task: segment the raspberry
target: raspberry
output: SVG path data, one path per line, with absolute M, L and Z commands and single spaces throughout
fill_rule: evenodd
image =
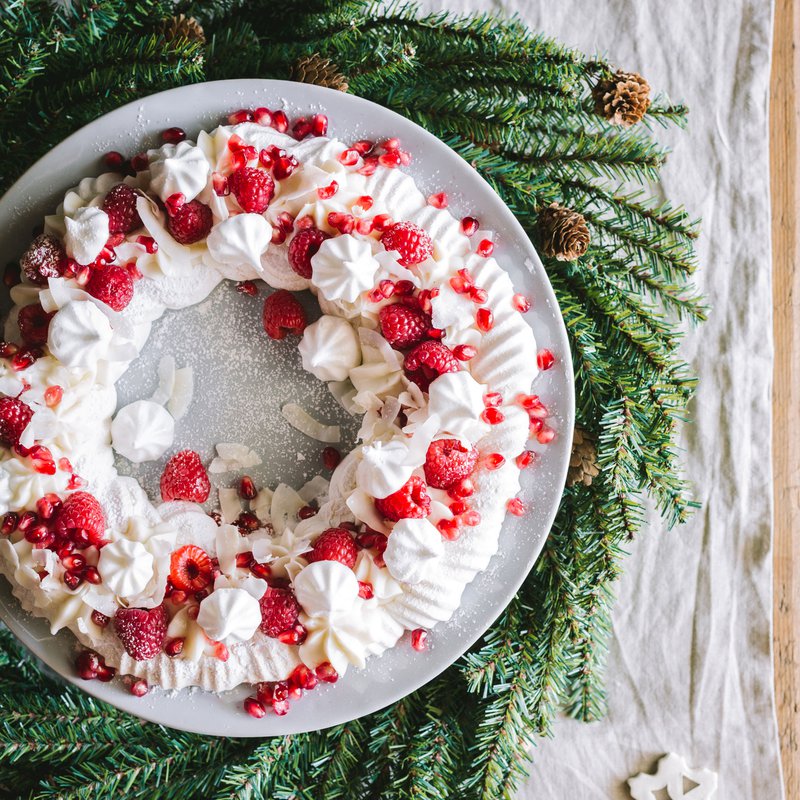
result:
M 102 209 L 109 217 L 109 230 L 110 234 L 119 233 L 126 234 L 143 225 L 136 206 L 138 196 L 134 189 L 126 184 L 120 183 L 112 188 L 106 195 L 102 204 Z
M 383 337 L 394 347 L 400 349 L 410 348 L 425 340 L 432 326 L 431 317 L 421 310 L 401 304 L 395 304 L 382 307 L 379 313 L 380 326 Z
M 41 234 L 32 241 L 20 260 L 20 267 L 31 282 L 38 284 L 45 284 L 48 278 L 61 276 L 66 269 L 67 263 L 66 253 L 59 239 L 49 234 Z
M 451 350 L 438 341 L 427 341 L 418 345 L 405 356 L 404 369 L 407 378 L 415 383 L 424 391 L 428 391 L 430 384 L 442 374 L 459 371 L 460 363 Z
M 262 619 L 260 630 L 266 635 L 274 638 L 292 628 L 296 624 L 300 608 L 294 594 L 291 589 L 285 588 L 269 587 L 259 602 L 261 610 Z
M 166 609 L 163 604 L 151 609 L 133 608 L 118 608 L 114 617 L 114 625 L 115 631 L 125 650 L 132 658 L 138 661 L 147 660 L 157 655 L 161 650 L 167 633 L 168 617 Z
M 440 439 L 432 442 L 428 449 L 424 466 L 425 477 L 428 484 L 434 488 L 447 489 L 470 475 L 474 468 L 479 454 L 475 448 L 467 449 L 458 439 Z
M 323 241 L 330 238 L 330 235 L 316 228 L 310 227 L 299 231 L 292 239 L 288 251 L 288 257 L 290 265 L 297 274 L 304 278 L 309 279 L 312 274 L 312 268 L 311 259 L 318 251 Z
M 357 549 L 353 537 L 347 530 L 339 528 L 327 528 L 314 542 L 311 553 L 307 557 L 308 562 L 325 561 L 337 561 L 352 569 L 356 563 Z
M 402 488 L 385 498 L 375 500 L 375 504 L 378 511 L 387 519 L 395 521 L 405 518 L 422 518 L 427 516 L 430 510 L 431 501 L 427 491 L 427 487 L 425 483 L 420 477 L 413 475 Z
M 307 324 L 305 311 L 296 298 L 289 292 L 285 290 L 278 290 L 267 297 L 264 303 L 262 321 L 265 332 L 273 339 L 279 340 L 285 338 L 287 333 L 302 334 Z
M 168 216 L 167 221 L 168 230 L 176 241 L 182 244 L 187 245 L 194 243 L 206 237 L 211 229 L 213 222 L 211 209 L 196 199 L 184 204 L 173 216 Z
M 18 399 L 10 397 L 1 397 L 0 402 L 0 443 L 8 447 L 12 447 L 18 444 L 20 437 L 29 423 L 33 415 L 32 409 L 25 403 Z
M 230 175 L 228 182 L 228 187 L 243 210 L 249 213 L 262 214 L 267 208 L 274 194 L 274 182 L 271 176 L 263 170 L 253 167 L 241 167 Z
M 200 457 L 196 452 L 187 449 L 179 452 L 170 458 L 165 467 L 161 477 L 160 486 L 163 501 L 180 500 L 202 503 L 208 498 L 210 491 L 210 484 L 206 471 L 201 462 Z
M 44 311 L 39 302 L 21 307 L 18 316 L 18 324 L 23 341 L 27 344 L 33 346 L 43 346 L 47 341 L 50 321 L 56 312 L 49 313 Z
M 54 532 L 58 535 L 71 541 L 78 547 L 85 547 L 89 545 L 101 546 L 106 543 L 103 537 L 105 530 L 105 519 L 103 510 L 96 498 L 87 492 L 83 491 L 78 491 L 69 496 L 58 511 L 54 520 Z
M 169 580 L 176 589 L 187 592 L 196 592 L 204 589 L 211 584 L 213 573 L 213 567 L 210 556 L 199 546 L 188 544 L 171 553 Z
M 396 251 L 399 256 L 398 260 L 401 265 L 406 267 L 423 262 L 432 255 L 433 250 L 432 241 L 426 232 L 418 226 L 410 222 L 397 222 L 384 232 L 381 238 L 381 242 L 387 251 Z
M 86 286 L 86 291 L 94 297 L 102 301 L 115 311 L 119 312 L 126 308 L 133 298 L 134 290 L 134 281 L 127 269 L 117 265 L 109 265 L 101 269 L 93 270 L 90 278 Z

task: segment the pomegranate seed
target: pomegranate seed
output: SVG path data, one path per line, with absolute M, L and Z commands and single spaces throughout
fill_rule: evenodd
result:
M 251 716 L 257 719 L 263 718 L 266 714 L 266 709 L 258 699 L 253 697 L 247 697 L 243 703 L 244 710 Z
M 187 202 L 184 194 L 180 192 L 176 192 L 168 197 L 165 201 L 165 205 L 167 212 L 170 217 L 175 216 Z
M 240 514 L 236 521 L 236 525 L 241 529 L 251 532 L 256 530 L 262 526 L 256 515 L 251 512 L 244 511 Z
M 258 288 L 254 282 L 250 280 L 247 280 L 236 283 L 236 290 L 241 294 L 253 297 L 258 296 L 259 292 Z
M 18 372 L 26 369 L 32 365 L 42 354 L 41 349 L 30 347 L 22 347 L 16 354 L 12 356 L 10 364 L 13 370 Z
M 0 345 L 0 357 L 5 358 L 11 358 L 19 352 L 19 346 L 13 343 L 9 342 L 2 342 Z
M 421 652 L 426 650 L 428 646 L 428 633 L 425 629 L 419 628 L 412 631 L 411 638 L 411 644 L 414 649 Z
M 449 282 L 452 289 L 458 294 L 465 294 L 469 290 L 470 286 L 461 275 L 457 275 L 450 278 Z
M 307 216 L 302 217 L 297 219 L 294 224 L 297 229 L 301 230 L 315 226 L 314 225 L 314 221 L 311 217 Z
M 398 168 L 401 164 L 401 158 L 398 152 L 394 151 L 390 151 L 378 156 L 378 163 L 382 166 L 391 169 Z
M 288 233 L 294 229 L 295 220 L 288 212 L 281 212 L 277 217 L 277 225 L 283 232 Z
M 398 150 L 401 165 L 408 166 L 411 162 L 411 156 L 409 152 L 402 150 Z
M 299 664 L 293 671 L 290 679 L 302 688 L 306 690 L 312 690 L 317 686 L 318 678 L 311 669 L 304 664 Z
M 374 591 L 372 583 L 368 582 L 359 581 L 359 591 L 358 595 L 363 599 L 368 600 L 374 598 Z
M 272 231 L 271 238 L 271 243 L 278 245 L 284 243 L 286 239 L 287 235 L 284 231 L 277 227 L 274 227 Z
M 53 493 L 49 493 L 36 502 L 37 511 L 41 519 L 50 519 L 61 505 L 61 501 L 59 497 Z
M 295 645 L 300 643 L 300 632 L 295 628 L 283 632 L 277 637 L 280 642 L 289 645 Z
M 2 525 L 0 526 L 0 530 L 4 535 L 8 535 L 16 530 L 19 520 L 18 514 L 14 512 L 8 512 L 2 516 Z
M 485 395 L 483 399 L 485 407 L 498 407 L 503 404 L 503 398 L 501 393 L 497 392 L 490 392 Z
M 471 345 L 465 345 L 457 345 L 453 350 L 453 354 L 459 361 L 468 361 L 477 355 L 477 349 Z
M 62 563 L 67 570 L 76 571 L 76 572 L 82 570 L 86 565 L 86 560 L 84 556 L 79 554 L 71 554 L 62 559 Z
M 11 288 L 21 282 L 21 270 L 19 264 L 14 262 L 9 262 L 6 266 L 4 271 L 3 280 L 4 284 L 7 288 Z
M 487 239 L 482 239 L 479 243 L 476 249 L 477 254 L 483 257 L 487 258 L 492 255 L 494 248 L 494 244 L 491 240 Z
M 289 712 L 290 708 L 288 699 L 281 701 L 276 701 L 272 703 L 272 709 L 275 714 L 279 716 L 284 716 Z
M 76 659 L 76 669 L 79 676 L 85 680 L 90 680 L 96 678 L 101 664 L 99 655 L 93 651 L 85 650 L 80 653 Z
M 490 453 L 484 460 L 485 467 L 489 470 L 496 470 L 503 466 L 505 462 L 505 458 L 499 453 Z
M 479 305 L 485 304 L 488 299 L 488 293 L 485 289 L 478 287 L 471 287 L 468 292 L 470 299 L 475 303 Z
M 187 592 L 180 590 L 172 589 L 169 594 L 169 597 L 172 603 L 178 605 L 182 604 L 186 602 L 188 598 Z
M 317 113 L 312 119 L 312 129 L 314 136 L 322 136 L 326 135 L 328 127 L 328 118 L 325 114 Z
M 554 439 L 555 435 L 555 431 L 547 426 L 543 426 L 538 432 L 536 436 L 538 442 L 543 445 L 548 444 Z
M 134 155 L 130 160 L 130 167 L 136 172 L 147 170 L 149 167 L 149 160 L 145 152 Z
M 166 143 L 176 144 L 186 139 L 186 133 L 181 127 L 171 127 L 162 131 L 161 136 L 163 142 Z
M 252 114 L 252 121 L 263 126 L 271 126 L 273 118 L 272 112 L 267 107 L 259 107 L 254 110 Z
M 63 395 L 63 390 L 61 386 L 55 385 L 54 386 L 50 386 L 45 390 L 44 397 L 46 405 L 51 408 L 58 406 L 62 399 Z
M 311 134 L 313 129 L 312 122 L 304 117 L 299 117 L 292 127 L 292 136 L 299 141 Z
M 449 505 L 449 509 L 454 516 L 458 516 L 463 514 L 467 511 L 469 507 L 463 500 L 456 500 Z
M 334 667 L 328 662 L 323 662 L 316 667 L 314 671 L 317 678 L 321 681 L 329 683 L 335 683 L 338 679 L 338 674 Z
M 551 351 L 547 348 L 543 348 L 537 352 L 537 365 L 539 369 L 544 371 L 549 369 L 553 366 L 555 359 Z
M 494 322 L 492 311 L 487 308 L 479 308 L 476 314 L 476 319 L 477 327 L 483 332 L 487 332 L 492 329 Z
M 164 648 L 167 655 L 171 657 L 175 657 L 181 654 L 185 643 L 185 639 L 181 637 L 168 641 Z
M 102 578 L 99 572 L 96 567 L 91 565 L 86 567 L 83 576 L 84 580 L 93 585 L 98 585 L 102 582 Z
M 82 581 L 81 575 L 76 572 L 70 571 L 66 571 L 63 576 L 63 580 L 69 589 L 74 591 L 78 588 Z
M 462 232 L 468 237 L 474 235 L 479 228 L 479 221 L 475 218 L 470 216 L 466 216 L 461 220 L 460 224 Z
M 148 693 L 149 689 L 147 682 L 143 679 L 137 679 L 132 682 L 129 688 L 130 693 L 136 697 L 143 697 Z
M 516 457 L 516 463 L 519 469 L 524 469 L 530 466 L 534 460 L 535 455 L 534 451 L 526 450 Z
M 396 288 L 394 281 L 386 279 L 379 281 L 378 290 L 384 298 L 388 298 L 394 295 Z
M 366 155 L 374 149 L 375 145 L 372 141 L 366 140 L 359 140 L 352 145 L 352 149 L 356 150 L 361 156 Z
M 148 254 L 153 254 L 158 251 L 158 244 L 152 237 L 140 235 L 136 237 L 136 243 L 143 247 Z
M 23 533 L 38 523 L 38 518 L 37 514 L 31 511 L 25 511 L 18 522 L 17 528 Z
M 330 184 L 325 187 L 321 187 L 317 189 L 317 194 L 320 199 L 329 199 L 335 195 L 338 189 L 338 181 L 332 180 Z
M 96 610 L 94 610 L 91 615 L 92 621 L 101 628 L 105 628 L 110 622 L 110 618 L 104 614 Z
M 358 168 L 357 172 L 362 175 L 366 176 L 370 176 L 374 174 L 378 165 L 378 158 L 374 156 L 368 156 L 364 158 L 364 162 L 361 167 Z
M 475 490 L 474 484 L 470 478 L 465 478 L 460 481 L 449 488 L 447 492 L 450 497 L 457 498 L 462 498 L 471 496 Z
M 318 509 L 310 505 L 306 505 L 298 510 L 298 516 L 301 520 L 308 519 L 314 516 L 318 513 Z
M 271 703 L 274 698 L 275 682 L 261 682 L 256 685 L 257 700 L 267 705 Z
M 365 212 L 371 209 L 373 205 L 374 201 L 371 195 L 362 195 L 357 199 L 353 205 L 354 210 L 357 206 L 361 211 Z
M 393 151 L 399 149 L 400 141 L 398 137 L 393 137 L 382 142 L 380 146 L 387 151 Z
M 355 149 L 349 148 L 342 151 L 338 157 L 339 162 L 346 166 L 355 166 L 358 162 L 360 155 Z
M 236 554 L 236 566 L 239 568 L 249 568 L 253 562 L 253 556 L 251 550 L 246 552 Z
M 373 222 L 374 229 L 379 232 L 383 232 L 394 224 L 393 218 L 387 214 L 379 214 L 374 217 Z
M 444 538 L 452 542 L 460 537 L 460 522 L 456 519 L 442 519 L 436 523 L 436 527 Z
M 40 543 L 46 540 L 51 535 L 50 532 L 46 526 L 42 524 L 38 524 L 27 528 L 24 532 L 25 539 L 32 544 Z
M 109 682 L 116 676 L 116 669 L 105 664 L 105 662 L 101 662 L 96 678 L 102 682 Z
M 56 471 L 56 467 L 51 453 L 49 449 L 41 445 L 36 445 L 30 449 L 29 454 L 35 471 L 41 474 L 53 475 Z
M 512 296 L 512 304 L 516 310 L 521 313 L 525 313 L 531 309 L 531 302 L 529 298 L 522 294 L 516 294 Z
M 336 212 L 331 212 L 328 216 L 328 223 L 342 234 L 348 234 L 352 232 L 355 226 L 355 220 L 353 215 Z
M 116 171 L 121 169 L 125 163 L 125 158 L 119 151 L 110 151 L 105 153 L 103 157 L 104 164 L 110 169 Z
M 298 161 L 292 156 L 287 156 L 276 159 L 273 169 L 273 174 L 276 180 L 283 180 L 291 175 L 298 165 Z
M 228 184 L 228 178 L 225 176 L 217 172 L 212 172 L 212 186 L 215 194 L 220 197 L 226 196 L 230 194 L 230 190 Z
M 504 414 L 494 407 L 484 409 L 480 416 L 481 420 L 490 425 L 496 425 L 502 423 L 505 418 Z
M 90 267 L 86 266 L 81 266 L 77 271 L 76 276 L 76 280 L 78 284 L 82 286 L 86 286 L 89 281 L 91 277 L 92 271 Z
M 481 516 L 479 512 L 473 509 L 469 509 L 460 517 L 464 525 L 471 527 L 474 527 L 480 524 L 481 520 Z
M 240 109 L 229 114 L 227 119 L 228 125 L 233 125 L 240 124 L 245 122 L 252 121 L 253 117 L 252 112 L 246 109 Z
M 515 516 L 523 516 L 526 510 L 524 505 L 522 501 L 518 498 L 513 498 L 507 502 L 507 508 L 508 512 Z
M 258 493 L 252 478 L 246 475 L 241 478 L 239 486 L 239 494 L 243 499 L 250 500 L 254 499 Z
M 447 208 L 449 203 L 447 195 L 444 191 L 439 193 L 431 194 L 427 199 L 428 205 L 438 209 L 443 209 Z

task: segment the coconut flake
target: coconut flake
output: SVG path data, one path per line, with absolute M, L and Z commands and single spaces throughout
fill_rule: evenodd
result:
M 270 518 L 275 531 L 278 535 L 282 534 L 286 527 L 293 527 L 297 519 L 297 513 L 306 503 L 294 489 L 285 484 L 281 483 L 276 488 L 273 495 L 270 508 Z
M 217 443 L 216 448 L 218 456 L 214 458 L 209 466 L 209 473 L 218 474 L 245 469 L 262 464 L 261 458 L 252 450 L 245 445 L 234 443 Z
M 298 492 L 299 496 L 307 503 L 314 501 L 319 501 L 327 496 L 329 488 L 329 481 L 319 475 L 317 475 L 306 483 Z
M 250 501 L 250 509 L 258 518 L 261 522 L 266 523 L 270 521 L 270 511 L 272 500 L 274 494 L 272 490 L 267 488 L 262 488 L 258 493 L 256 497 Z
M 151 400 L 160 405 L 165 405 L 169 399 L 174 389 L 175 377 L 175 359 L 171 356 L 163 356 L 159 362 L 158 369 L 158 386 L 155 393 L 152 395 Z
M 318 441 L 326 443 L 339 443 L 342 439 L 339 425 L 325 425 L 309 415 L 302 407 L 293 403 L 287 403 L 282 408 L 282 414 L 290 425 L 304 434 Z
M 369 347 L 378 350 L 384 361 L 392 367 L 398 370 L 402 369 L 403 364 L 399 353 L 391 347 L 387 340 L 376 331 L 361 326 L 358 330 L 360 341 L 363 347 Z
M 239 516 L 242 510 L 242 504 L 237 489 L 228 487 L 218 488 L 218 494 L 223 523 L 233 523 Z
M 190 366 L 176 370 L 174 377 L 173 390 L 167 402 L 167 408 L 175 420 L 182 418 L 188 410 L 193 398 L 194 383 L 193 380 L 193 370 Z

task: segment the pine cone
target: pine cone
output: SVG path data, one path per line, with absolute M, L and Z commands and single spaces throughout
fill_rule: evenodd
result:
M 346 92 L 349 85 L 347 79 L 332 61 L 316 53 L 298 60 L 292 67 L 292 79 L 296 81 L 313 84 Z
M 572 452 L 569 465 L 566 484 L 568 488 L 580 482 L 586 486 L 591 486 L 593 480 L 599 473 L 596 448 L 593 439 L 588 432 L 577 426 L 574 430 Z
M 180 38 L 184 38 L 190 40 L 196 40 L 205 44 L 205 35 L 202 27 L 196 19 L 192 17 L 187 17 L 183 14 L 171 18 L 163 20 L 161 30 L 166 40 L 169 41 Z
M 604 117 L 612 123 L 626 128 L 640 121 L 644 116 L 650 104 L 650 87 L 646 79 L 636 73 L 627 73 L 619 71 L 609 78 L 602 78 L 592 90 L 596 113 Z
M 561 261 L 573 261 L 585 254 L 590 241 L 590 233 L 584 218 L 580 213 L 554 203 L 540 211 L 538 225 L 541 249 L 543 254 Z

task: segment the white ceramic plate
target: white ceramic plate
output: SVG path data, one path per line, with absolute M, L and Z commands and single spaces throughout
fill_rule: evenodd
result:
M 370 658 L 364 671 L 351 668 L 335 686 L 324 686 L 294 704 L 288 716 L 254 720 L 241 710 L 245 687 L 219 696 L 198 690 L 164 693 L 155 690 L 141 700 L 132 696 L 119 679 L 109 684 L 82 681 L 74 675 L 74 639 L 67 631 L 51 637 L 46 623 L 21 611 L 4 580 L 0 582 L 0 617 L 33 653 L 67 680 L 93 695 L 138 716 L 165 725 L 206 734 L 232 736 L 280 735 L 330 727 L 378 710 L 422 686 L 455 661 L 489 627 L 516 592 L 538 556 L 558 508 L 569 459 L 574 412 L 574 390 L 567 336 L 560 311 L 541 262 L 514 216 L 477 172 L 438 139 L 403 117 L 363 99 L 315 86 L 271 80 L 236 80 L 181 87 L 134 102 L 104 116 L 67 138 L 26 172 L 0 201 L 0 251 L 5 261 L 17 258 L 30 240 L 32 228 L 60 202 L 65 190 L 86 176 L 102 172 L 101 154 L 112 149 L 131 155 L 159 142 L 158 133 L 169 126 L 181 126 L 192 139 L 199 129 L 211 129 L 236 107 L 284 108 L 290 116 L 319 111 L 329 115 L 331 136 L 345 140 L 399 138 L 415 158 L 409 170 L 424 193 L 446 190 L 454 216 L 477 215 L 483 227 L 496 232 L 496 259 L 510 274 L 517 289 L 534 299 L 533 310 L 525 316 L 533 329 L 539 347 L 546 346 L 556 355 L 556 366 L 539 376 L 534 388 L 553 415 L 550 424 L 558 432 L 554 441 L 542 451 L 536 466 L 523 474 L 523 497 L 530 509 L 523 518 L 507 517 L 500 539 L 500 552 L 464 592 L 462 605 L 453 618 L 433 631 L 430 650 L 420 654 L 410 648 L 407 637 L 380 658 Z M 145 349 L 140 360 L 155 364 L 159 355 L 157 345 Z M 297 387 L 285 386 L 285 400 L 297 395 Z M 203 404 L 202 392 L 197 393 L 193 404 Z M 208 448 L 219 438 L 197 444 Z M 136 393 L 137 386 L 129 383 L 127 393 Z M 283 478 L 293 484 L 290 473 Z

